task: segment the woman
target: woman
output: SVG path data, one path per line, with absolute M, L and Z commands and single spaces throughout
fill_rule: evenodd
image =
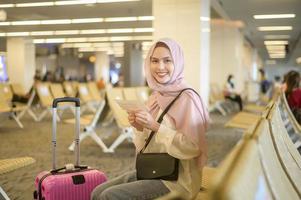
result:
M 301 89 L 299 88 L 300 80 L 300 75 L 298 72 L 294 71 L 290 71 L 286 76 L 286 89 L 285 93 L 289 106 L 300 125 L 301 123 Z
M 236 93 L 235 89 L 234 80 L 234 76 L 231 74 L 230 74 L 227 79 L 227 81 L 225 85 L 224 95 L 226 99 L 228 99 L 238 104 L 240 109 L 241 112 L 243 109 L 243 105 L 242 100 L 240 95 Z
M 142 149 L 151 131 L 155 131 L 155 136 L 150 142 L 144 152 L 166 153 L 180 160 L 179 167 L 179 172 L 177 181 L 154 180 L 137 180 L 136 171 L 129 172 L 104 184 L 97 187 L 93 192 L 92 199 L 137 199 L 141 200 L 146 199 L 153 199 L 172 192 L 181 193 L 185 199 L 191 199 L 195 197 L 201 188 L 201 171 L 205 164 L 207 158 L 206 149 L 205 133 L 208 123 L 208 113 L 200 97 L 191 90 L 185 90 L 175 102 L 164 117 L 160 125 L 156 120 L 171 101 L 185 88 L 191 88 L 184 81 L 183 77 L 184 63 L 183 53 L 181 47 L 174 41 L 170 39 L 161 39 L 152 46 L 145 61 L 145 68 L 146 78 L 149 86 L 153 91 L 147 104 L 149 111 L 138 111 L 134 113 L 129 113 L 128 119 L 131 124 L 136 129 L 134 142 L 138 153 Z

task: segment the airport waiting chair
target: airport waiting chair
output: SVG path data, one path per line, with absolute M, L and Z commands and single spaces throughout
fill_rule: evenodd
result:
M 243 139 L 236 145 L 222 162 L 217 169 L 216 173 L 211 179 L 208 190 L 209 198 L 205 199 L 216 200 L 238 200 L 245 199 L 243 200 L 264 199 L 273 199 L 273 195 L 261 164 L 258 149 L 255 141 L 248 139 L 245 140 Z M 196 199 L 202 199 L 201 193 Z
M 12 107 L 10 107 L 10 106 L 6 100 L 2 95 L 0 91 L 1 96 L 0 94 L 0 114 L 7 114 L 11 116 L 16 122 L 20 128 L 21 128 L 25 127 L 23 125 L 17 117 L 15 113 L 15 112 L 12 111 Z
M 211 112 L 215 110 L 219 111 L 223 116 L 226 116 L 227 114 L 227 112 L 223 106 L 226 102 L 222 91 L 217 84 L 210 84 L 210 94 L 209 99 L 210 103 L 209 108 L 209 112 Z M 229 104 L 225 105 L 228 106 L 229 106 Z
M 138 97 L 137 92 L 135 87 L 124 87 L 123 90 L 123 92 L 125 100 L 129 100 L 140 101 L 140 99 Z
M 83 113 L 87 110 L 88 110 L 94 113 L 96 112 L 96 108 L 100 99 L 100 95 L 98 100 L 94 99 L 89 89 L 87 84 L 85 83 L 78 83 L 77 88 L 78 86 L 78 94 L 79 96 L 83 106 L 82 105 L 81 113 Z
M 301 195 L 301 155 L 300 155 L 292 142 L 292 141 L 287 142 L 287 140 L 285 140 L 285 135 L 288 136 L 288 134 L 285 127 L 280 115 L 280 112 L 277 103 L 276 103 L 271 110 L 268 117 L 269 126 L 272 139 L 278 156 L 282 166 L 298 193 L 300 197 Z
M 151 92 L 149 87 L 143 86 L 139 87 L 136 87 L 136 92 L 139 100 L 142 102 L 146 103 L 148 100 L 150 95 L 150 91 Z
M 282 92 L 280 96 L 280 101 L 283 107 L 283 111 L 286 112 L 286 115 L 291 123 L 295 132 L 296 133 L 297 133 L 301 134 L 301 127 L 294 116 L 294 115 L 291 110 L 289 106 L 284 92 Z
M 259 154 L 263 169 L 264 169 L 264 173 L 267 178 L 270 187 L 272 192 L 275 199 L 287 199 L 296 200 L 301 198 L 284 169 L 279 159 L 279 156 L 275 147 L 274 142 L 271 135 L 268 122 L 266 119 L 262 119 L 259 125 L 255 131 L 253 137 L 256 141 L 259 150 Z
M 27 108 L 27 106 L 23 104 L 24 105 L 18 104 L 20 105 L 13 105 L 12 103 L 13 93 L 9 84 L 5 84 L 4 83 L 0 84 L 0 111 L 3 115 L 5 113 L 10 115 L 16 122 L 19 126 L 21 128 L 23 128 L 24 127 L 20 120 L 23 114 L 22 112 L 24 112 Z M 22 115 L 17 114 L 17 113 L 21 113 Z
M 36 115 L 35 114 L 32 109 L 32 105 L 35 97 L 36 97 L 36 93 L 34 89 L 33 89 L 29 95 L 29 98 L 26 104 L 26 108 L 20 112 L 17 116 L 20 120 L 24 115 L 26 113 L 27 113 L 36 121 L 38 120 Z M 11 84 L 12 92 L 15 94 L 20 96 L 24 96 L 28 94 L 25 91 L 25 90 L 21 84 L 17 83 L 13 83 Z M 24 103 L 15 103 L 15 104 L 17 107 L 21 105 L 22 106 L 24 106 Z
M 266 106 L 259 105 L 255 104 L 248 104 L 242 108 L 244 109 L 242 110 L 249 112 L 256 113 L 260 114 L 265 111 Z
M 62 85 L 58 83 L 50 83 L 49 86 L 50 91 L 52 95 L 53 99 L 58 98 L 66 97 L 67 96 L 64 91 Z M 75 112 L 74 105 L 70 103 L 63 103 L 61 104 L 60 105 L 60 116 L 62 113 L 62 111 L 69 109 L 75 116 Z
M 39 103 L 41 106 L 43 110 L 38 117 L 38 121 L 40 121 L 48 114 L 52 115 L 52 111 L 51 110 L 53 99 L 54 99 L 49 89 L 49 83 L 40 83 L 35 86 L 35 87 L 37 94 L 39 98 Z M 60 121 L 60 119 L 58 115 L 57 116 L 57 121 Z M 60 109 L 60 106 L 59 107 Z
M 64 82 L 63 83 L 63 87 L 67 96 L 70 97 L 76 97 L 76 93 L 77 93 L 75 88 L 73 88 L 72 82 L 66 81 Z
M 236 114 L 225 124 L 225 127 L 237 128 L 240 129 L 245 130 L 249 128 L 258 122 L 260 118 L 260 115 L 252 113 L 244 112 L 240 112 Z
M 107 99 L 114 118 L 116 121 L 118 128 L 122 130 L 121 131 L 120 135 L 114 141 L 109 148 L 109 152 L 114 152 L 117 147 L 125 140 L 133 140 L 133 129 L 129 123 L 127 117 L 128 116 L 125 110 L 124 110 L 117 104 L 115 100 L 118 99 L 123 100 L 124 98 L 123 92 L 123 88 L 111 88 L 107 87 L 106 90 Z
M 104 90 L 102 91 L 99 90 L 97 86 L 96 82 L 88 82 L 87 85 L 88 88 L 91 96 L 94 101 L 102 101 L 100 100 L 104 99 L 105 95 L 105 91 Z
M 93 140 L 101 147 L 103 152 L 111 152 L 105 144 L 100 136 L 98 136 L 96 132 L 96 128 L 97 122 L 98 122 L 104 108 L 105 104 L 105 100 L 104 99 L 100 101 L 97 109 L 95 114 L 94 114 L 92 118 L 83 116 L 80 118 L 80 122 L 81 126 L 84 126 L 83 130 L 80 134 L 79 143 L 81 143 L 86 137 L 90 137 Z M 71 151 L 74 151 L 75 145 L 74 141 L 69 147 L 70 152 Z M 73 119 L 68 119 L 70 120 L 65 120 L 65 122 L 70 123 L 75 123 L 75 120 Z

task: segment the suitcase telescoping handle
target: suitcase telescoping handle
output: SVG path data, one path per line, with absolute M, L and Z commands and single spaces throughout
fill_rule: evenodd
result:
M 79 139 L 80 127 L 80 102 L 79 98 L 65 97 L 61 98 L 57 98 L 53 100 L 52 109 L 53 116 L 52 125 L 52 149 L 53 165 L 52 167 L 54 171 L 56 168 L 56 143 L 57 121 L 56 123 L 57 115 L 57 107 L 58 103 L 65 102 L 71 102 L 75 103 L 75 111 L 76 116 L 75 127 L 75 165 L 78 166 L 79 166 L 80 162 L 79 158 L 80 156 Z

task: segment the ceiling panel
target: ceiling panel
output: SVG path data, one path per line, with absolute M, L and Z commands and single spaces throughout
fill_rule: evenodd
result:
M 296 48 L 296 42 L 300 39 L 301 27 L 301 0 L 240 0 L 242 1 L 234 0 L 219 0 L 221 5 L 232 20 L 242 20 L 246 25 L 243 31 L 244 35 L 248 38 L 257 49 L 261 56 L 264 60 L 269 59 L 269 57 L 264 45 L 264 35 L 290 35 L 289 44 L 289 53 L 285 59 L 277 59 L 278 63 L 286 64 L 292 59 L 291 56 L 293 53 L 301 56 L 301 50 L 298 48 Z M 287 14 L 292 13 L 296 14 L 296 18 L 284 19 L 269 19 L 255 20 L 252 15 L 259 14 Z M 293 31 L 275 31 L 261 32 L 256 29 L 260 26 L 293 26 Z

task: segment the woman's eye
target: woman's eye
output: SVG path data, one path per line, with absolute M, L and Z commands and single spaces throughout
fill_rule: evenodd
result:
M 172 61 L 168 59 L 163 62 L 167 63 L 171 63 Z
M 151 61 L 153 64 L 157 64 L 159 62 L 157 60 L 153 60 Z

